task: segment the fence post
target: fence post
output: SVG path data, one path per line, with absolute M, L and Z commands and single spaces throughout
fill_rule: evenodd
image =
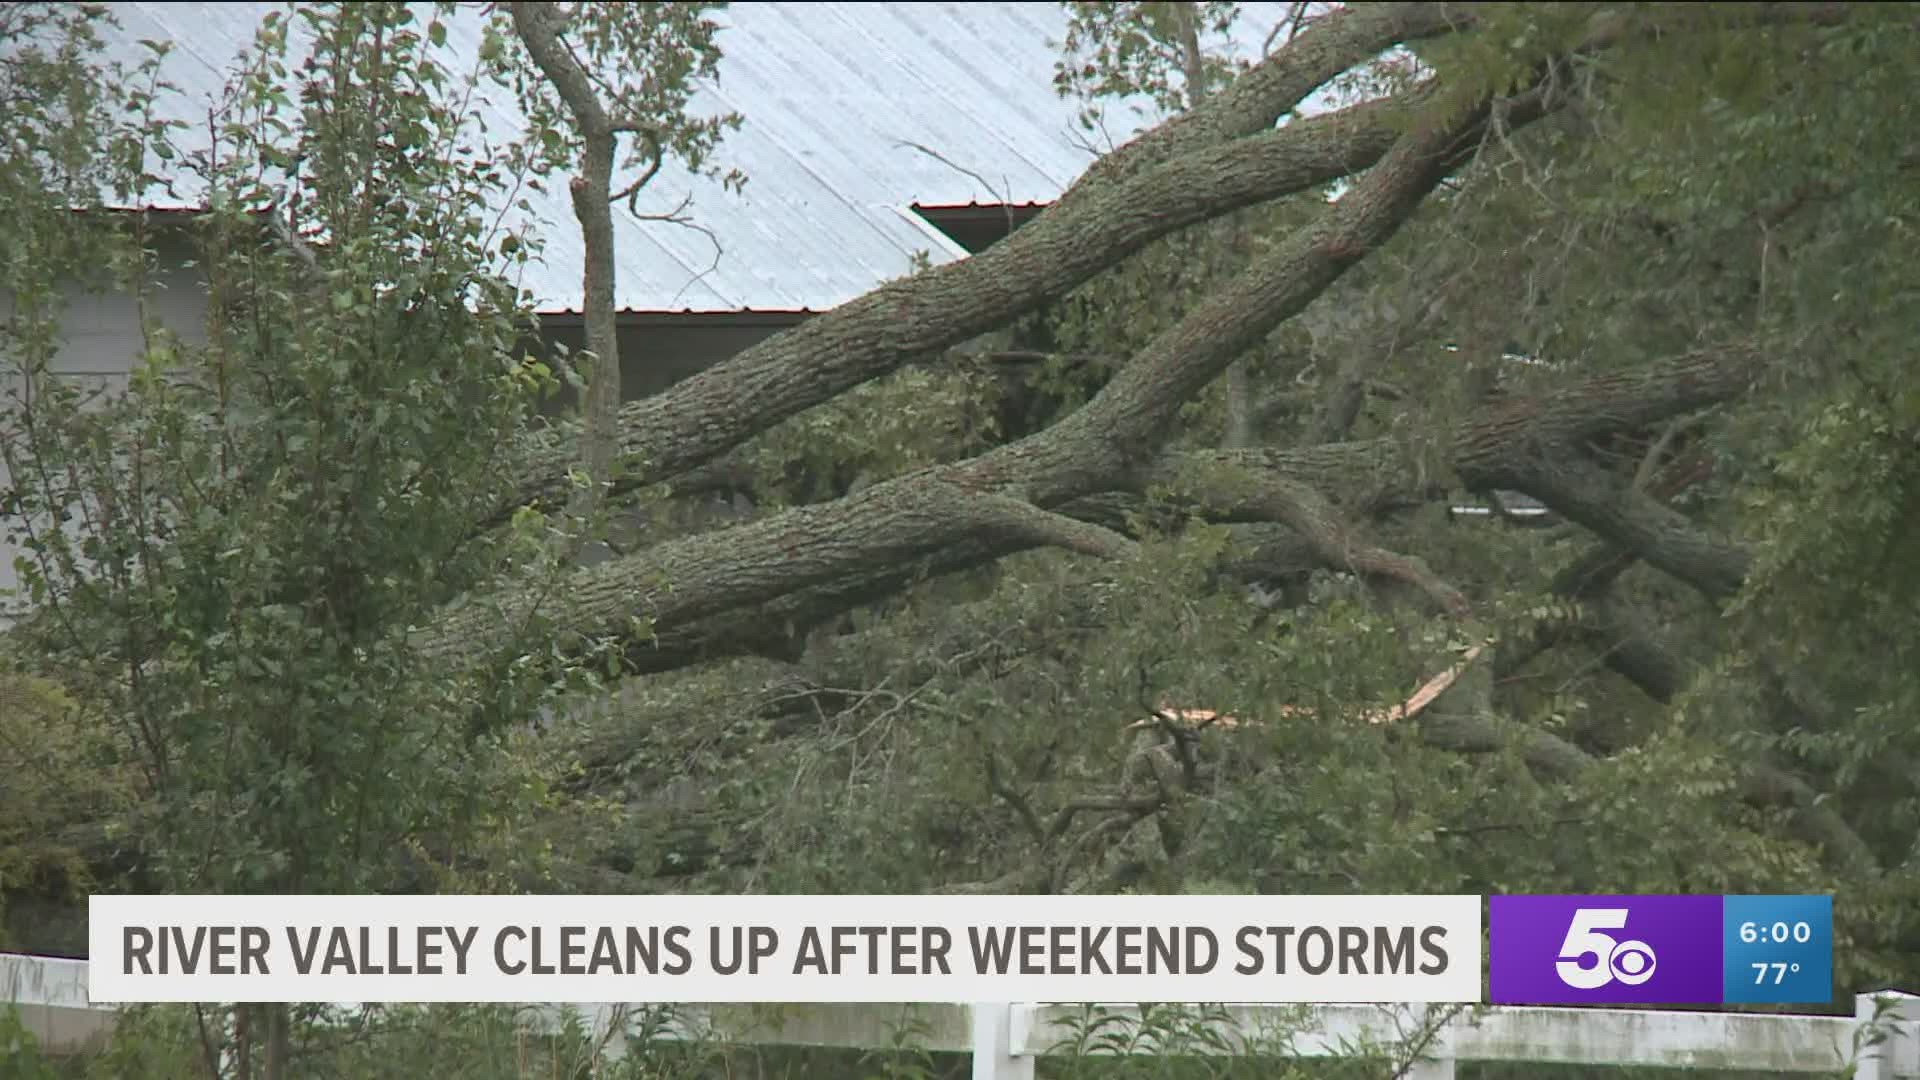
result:
M 1859 1045 L 1855 1080 L 1913 1080 L 1920 1077 L 1920 996 L 1892 990 L 1856 994 L 1856 1017 L 1863 1033 L 1876 1014 L 1879 1000 L 1890 1001 L 1891 1007 L 1880 1018 L 1885 1027 L 1881 1041 L 1874 1045 Z
M 1450 1017 L 1444 1025 L 1434 1032 L 1420 1056 L 1408 1064 L 1401 1074 L 1401 1080 L 1455 1080 L 1455 1018 Z
M 1013 1006 L 1008 1003 L 974 1003 L 970 1006 L 972 1042 L 972 1080 L 1033 1080 L 1035 1073 L 1035 1059 L 1029 1055 L 1013 1055 L 1011 1037 Z

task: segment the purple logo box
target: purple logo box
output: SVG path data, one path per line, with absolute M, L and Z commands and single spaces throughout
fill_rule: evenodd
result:
M 1492 896 L 1489 911 L 1490 997 L 1494 1004 L 1716 1004 L 1722 1002 L 1723 899 L 1719 896 Z

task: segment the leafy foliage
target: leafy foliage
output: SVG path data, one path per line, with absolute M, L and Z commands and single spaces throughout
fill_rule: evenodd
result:
M 0 767 L 10 779 L 0 790 L 0 902 L 8 895 L 50 897 L 70 903 L 86 896 L 97 876 L 88 863 L 88 829 L 75 823 L 120 819 L 136 805 L 139 791 L 134 770 L 117 758 L 111 733 L 95 718 L 89 718 L 57 684 L 15 671 L 0 670 Z
M 725 3 L 648 5 L 602 4 L 580 5 L 568 23 L 579 60 L 608 112 L 630 136 L 624 168 L 641 170 L 630 187 L 637 192 L 672 157 L 693 171 L 718 172 L 709 159 L 726 131 L 738 128 L 742 118 L 736 113 L 701 116 L 691 112 L 693 93 L 702 81 L 714 79 L 720 55 L 715 39 L 719 26 L 707 15 L 724 10 Z M 487 26 L 480 57 L 495 82 L 511 91 L 526 109 L 531 166 L 542 175 L 577 165 L 582 138 L 555 88 L 526 60 L 504 9 L 495 11 Z M 746 178 L 735 169 L 725 173 L 730 185 L 743 184 Z
M 467 782 L 486 690 L 423 678 L 426 663 L 390 634 L 496 567 L 499 553 L 468 541 L 468 522 L 497 484 L 497 459 L 525 411 L 525 373 L 512 351 L 518 298 L 499 278 L 499 257 L 472 190 L 495 183 L 486 166 L 451 150 L 467 122 L 425 93 L 392 93 L 395 83 L 426 90 L 446 83 L 404 6 L 297 11 L 313 54 L 294 78 L 329 92 L 299 95 L 286 89 L 289 22 L 271 14 L 219 141 L 193 160 L 215 206 L 187 240 L 205 250 L 216 310 L 203 345 L 154 330 L 123 394 L 107 398 L 51 373 L 57 274 L 93 252 L 65 248 L 65 211 L 45 200 L 20 214 L 15 243 L 50 256 L 16 266 L 8 355 L 18 379 L 6 452 L 12 516 L 22 534 L 22 579 L 43 613 L 22 628 L 35 665 L 56 668 L 85 716 L 103 721 L 146 798 L 141 834 L 174 838 L 152 854 L 158 881 L 173 889 L 367 888 L 391 879 L 393 840 L 456 820 L 473 795 Z M 138 294 L 149 285 L 161 236 L 142 218 L 96 231 L 120 286 Z
M 1054 81 L 1059 92 L 1082 100 L 1081 125 L 1090 132 L 1101 130 L 1104 99 L 1141 96 L 1169 115 L 1203 97 L 1212 88 L 1231 80 L 1237 69 L 1232 62 L 1206 52 L 1202 38 L 1224 38 L 1232 32 L 1241 12 L 1236 4 L 1211 0 L 1203 2 L 1064 3 L 1070 19 Z

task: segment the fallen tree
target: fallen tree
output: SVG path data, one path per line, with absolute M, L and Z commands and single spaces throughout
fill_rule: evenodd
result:
M 814 409 L 885 407 L 891 379 L 952 375 L 948 351 L 1024 319 L 1079 338 L 1018 346 L 1032 427 L 980 433 L 814 501 L 766 499 L 748 521 L 642 543 L 599 565 L 483 578 L 455 601 L 405 607 L 410 658 L 452 687 L 500 670 L 549 680 L 609 665 L 628 691 L 594 721 L 554 721 L 569 796 L 610 798 L 621 810 L 612 853 L 584 851 L 565 868 L 596 888 L 683 878 L 749 887 L 804 824 L 853 828 L 856 811 L 793 813 L 765 790 L 722 807 L 733 774 L 846 754 L 846 804 L 877 823 L 959 853 L 928 887 L 1098 888 L 1147 880 L 1125 839 L 1156 831 L 1165 864 L 1191 858 L 1195 835 L 1271 836 L 1341 815 L 1286 802 L 1288 789 L 1319 782 L 1329 803 L 1431 784 L 1383 811 L 1396 829 L 1431 805 L 1477 813 L 1481 789 L 1525 788 L 1522 816 L 1549 811 L 1555 792 L 1688 791 L 1684 807 L 1733 819 L 1774 868 L 1814 850 L 1860 881 L 1898 872 L 1887 845 L 1823 797 L 1850 784 L 1840 752 L 1782 735 L 1847 732 L 1855 691 L 1825 697 L 1767 679 L 1758 721 L 1727 707 L 1682 752 L 1669 746 L 1691 689 L 1719 672 L 1680 649 L 1704 641 L 1754 666 L 1755 637 L 1727 629 L 1775 545 L 1739 518 L 1742 492 L 1763 485 L 1775 447 L 1754 436 L 1803 382 L 1823 393 L 1862 354 L 1815 317 L 1704 295 L 1729 277 L 1769 298 L 1785 248 L 1818 246 L 1792 215 L 1686 203 L 1648 228 L 1619 208 L 1649 165 L 1688 159 L 1696 132 L 1637 147 L 1620 134 L 1644 64 L 1671 71 L 1695 36 L 1728 48 L 1775 49 L 1772 29 L 1834 25 L 1849 13 L 1831 5 L 1739 5 L 1705 18 L 1676 7 L 1531 16 L 1469 6 L 1382 4 L 1322 17 L 1206 100 L 1097 162 L 1056 204 L 980 255 L 898 280 L 618 412 L 605 494 L 616 498 L 760 484 L 745 453 Z M 1165 692 L 1248 695 L 1207 708 L 1290 718 L 1256 764 L 1200 770 L 1179 735 L 1116 781 L 1101 740 L 1140 715 L 1130 681 L 1154 665 L 1115 644 L 1132 620 L 1169 642 Z M 464 543 L 568 507 L 585 448 L 560 426 L 502 447 L 498 483 L 458 525 Z M 1406 700 L 1448 638 L 1496 642 L 1472 707 L 1408 706 L 1392 725 L 1354 722 L 1358 702 Z M 1409 44 L 1427 67 L 1391 96 L 1275 126 L 1318 86 L 1390 48 Z M 1019 647 L 914 636 L 933 607 L 972 614 L 1001 634 L 1009 597 L 1068 576 Z M 1461 498 L 1531 496 L 1560 524 L 1523 537 L 1432 526 L 1429 514 Z M 1212 437 L 1210 395 L 1236 363 L 1275 389 L 1251 447 Z M 1139 594 L 1175 572 L 1167 548 L 1196 535 L 1213 575 L 1184 594 L 1116 616 L 1088 597 L 1112 580 Z M 1761 224 L 1757 268 L 1696 237 L 1676 271 L 1687 216 Z M 1180 264 L 1198 225 L 1232 217 L 1252 240 L 1209 277 Z M 891 820 L 892 810 L 957 775 L 976 799 L 933 827 Z M 1650 490 L 1683 421 L 1705 466 L 1676 490 Z M 851 750 L 899 728 L 918 732 L 901 770 L 864 769 Z M 1131 273 L 1175 300 L 1140 318 L 1099 291 Z M 123 650 L 134 677 L 171 669 L 133 634 L 89 651 Z M 1451 819 L 1423 834 L 1434 843 L 1510 826 Z M 385 624 L 351 639 L 355 663 L 401 636 Z M 1579 709 L 1616 709 L 1636 722 L 1568 729 Z M 1540 40 L 1477 34 L 1482 19 L 1535 25 Z M 564 815 L 539 820 L 564 847 L 593 827 Z M 1363 292 L 1392 298 L 1379 319 L 1336 309 Z M 439 836 L 409 875 L 457 858 L 457 841 Z M 1283 854 L 1310 862 L 1339 845 L 1317 833 Z M 1698 766 L 1698 775 L 1653 771 L 1649 746 Z M 688 799 L 672 768 L 698 758 L 702 799 Z M 657 746 L 679 724 L 725 747 Z M 1788 812 L 1791 855 L 1773 850 L 1775 822 L 1754 810 Z M 1515 607 L 1571 604 L 1566 620 L 1516 618 Z M 109 864 L 115 830 L 91 830 L 88 856 Z M 1101 310 L 1093 331 L 1060 315 L 1069 301 Z M 1288 592 L 1284 602 L 1241 603 L 1246 583 Z M 1230 804 L 1240 833 L 1199 819 Z M 1446 247 L 1449 260 L 1409 258 L 1410 246 Z M 918 787 L 872 795 L 904 769 Z M 968 840 L 997 829 L 1011 855 Z M 1430 273 L 1458 276 L 1438 303 Z M 1548 235 L 1579 238 L 1543 254 Z

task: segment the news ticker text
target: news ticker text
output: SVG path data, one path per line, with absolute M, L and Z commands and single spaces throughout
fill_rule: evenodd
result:
M 1832 996 L 1832 900 L 1823 896 L 939 896 L 94 896 L 90 904 L 90 994 L 95 1001 L 627 1002 L 969 1002 L 973 1001 L 1492 1002 L 1499 1004 L 1827 1002 Z

